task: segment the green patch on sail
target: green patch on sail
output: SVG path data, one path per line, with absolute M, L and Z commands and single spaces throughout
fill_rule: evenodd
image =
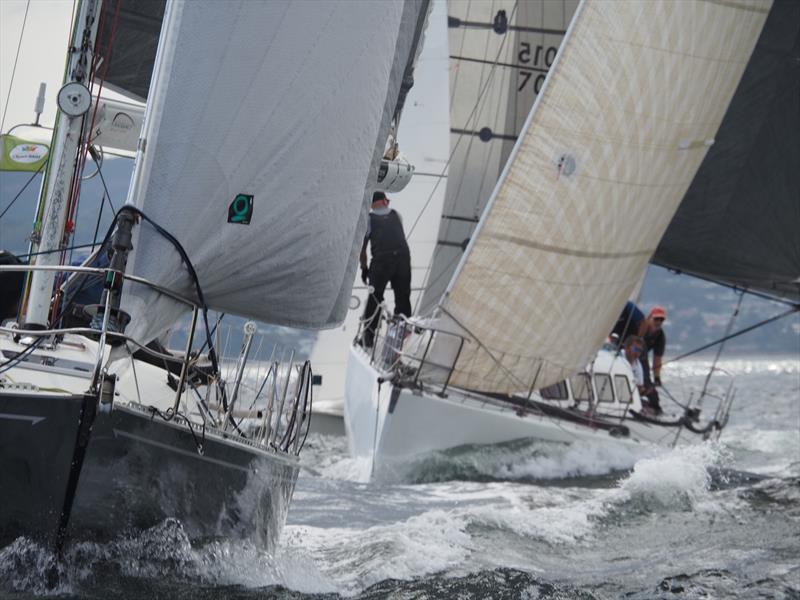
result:
M 234 199 L 229 206 L 228 217 L 228 222 L 240 224 L 249 225 L 252 216 L 253 208 L 253 195 L 242 194 L 238 194 Z

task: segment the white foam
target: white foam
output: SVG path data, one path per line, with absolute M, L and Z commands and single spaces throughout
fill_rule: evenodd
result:
M 318 570 L 314 562 L 307 555 L 292 549 L 281 549 L 273 556 L 250 544 L 239 541 L 235 542 L 226 541 L 209 543 L 197 551 L 195 556 L 202 579 L 216 584 L 235 585 L 252 588 L 280 585 L 304 593 L 329 593 L 337 591 L 335 585 Z
M 454 511 L 432 510 L 403 521 L 386 525 L 379 525 L 360 530 L 347 528 L 323 528 L 304 526 L 286 526 L 282 542 L 284 548 L 302 550 L 309 553 L 328 577 L 336 580 L 339 593 L 350 595 L 385 579 L 407 579 L 439 572 L 460 565 L 474 549 L 471 538 L 465 531 L 467 521 Z
M 655 457 L 643 459 L 636 463 L 632 473 L 621 481 L 620 489 L 631 498 L 645 502 L 649 507 L 658 509 L 691 508 L 699 501 L 707 498 L 711 479 L 707 467 L 717 465 L 722 461 L 724 454 L 718 445 L 706 443 L 672 449 Z
M 320 473 L 325 477 L 331 479 L 342 480 L 360 483 L 369 483 L 372 473 L 372 462 L 370 458 L 366 457 L 348 458 L 342 458 L 325 466 L 320 469 Z
M 539 446 L 540 451 L 531 456 L 501 466 L 496 475 L 503 478 L 518 479 L 524 478 L 537 479 L 550 479 L 604 474 L 617 470 L 629 469 L 642 457 L 652 452 L 651 448 L 645 446 L 637 447 L 616 444 L 585 442 L 580 441 L 569 444 L 551 444 Z
M 505 529 L 518 535 L 539 539 L 552 544 L 571 544 L 579 541 L 589 535 L 594 527 L 592 517 L 600 515 L 604 512 L 603 504 L 598 501 L 583 501 L 564 503 L 561 507 L 549 506 L 524 510 L 516 508 L 481 507 L 471 512 L 469 516 L 472 521 Z

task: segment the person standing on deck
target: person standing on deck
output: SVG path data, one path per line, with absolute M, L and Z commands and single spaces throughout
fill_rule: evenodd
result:
M 411 275 L 410 252 L 406 240 L 401 218 L 397 212 L 389 208 L 389 200 L 383 192 L 374 192 L 367 230 L 360 254 L 361 276 L 363 284 L 369 283 L 372 289 L 367 301 L 363 318 L 367 323 L 362 339 L 362 346 L 372 347 L 380 316 L 379 305 L 383 302 L 386 285 L 390 282 L 394 293 L 395 304 L 394 315 L 411 315 L 410 295 Z M 367 266 L 367 244 L 370 243 L 371 263 Z
M 659 395 L 656 388 L 661 386 L 660 374 L 662 365 L 662 359 L 665 351 L 666 337 L 662 327 L 666 317 L 666 310 L 660 306 L 653 306 L 643 324 L 643 330 L 641 334 L 645 344 L 645 348 L 640 358 L 642 364 L 647 397 L 651 406 L 657 414 L 661 412 Z M 652 350 L 653 354 L 652 377 L 649 359 L 649 354 Z

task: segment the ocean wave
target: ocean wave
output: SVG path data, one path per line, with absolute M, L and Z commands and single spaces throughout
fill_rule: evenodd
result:
M 124 598 L 126 585 L 136 587 L 156 582 L 165 597 L 172 596 L 167 590 L 187 584 L 209 586 L 233 586 L 247 588 L 259 588 L 281 586 L 305 593 L 324 593 L 336 591 L 333 586 L 306 556 L 291 549 L 280 549 L 273 555 L 243 540 L 214 540 L 192 545 L 179 520 L 168 519 L 160 524 L 136 534 L 122 536 L 108 543 L 80 542 L 69 545 L 60 560 L 53 551 L 34 541 L 21 537 L 0 550 L 0 589 L 39 596 L 74 594 L 90 596 L 92 590 L 101 590 L 101 597 L 108 597 L 119 591 Z

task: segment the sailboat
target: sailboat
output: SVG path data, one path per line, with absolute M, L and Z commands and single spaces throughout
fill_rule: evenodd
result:
M 102 540 L 177 518 L 191 538 L 244 537 L 270 548 L 284 523 L 300 465 L 298 456 L 308 429 L 312 373 L 309 363 L 272 364 L 261 384 L 266 391 L 256 426 L 239 418 L 242 382 L 257 325 L 248 321 L 232 382 L 223 380 L 207 311 L 231 313 L 268 323 L 311 328 L 329 327 L 342 320 L 349 298 L 369 199 L 403 87 L 403 79 L 427 12 L 427 2 L 333 3 L 173 1 L 153 2 L 83 0 L 77 8 L 45 186 L 46 193 L 35 265 L 0 266 L 0 273 L 31 272 L 18 316 L 0 326 L 0 485 L 4 489 L 0 545 L 22 535 L 51 542 L 61 551 L 68 538 Z M 147 102 L 128 197 L 93 261 L 78 267 L 61 264 L 65 227 L 78 187 L 94 116 L 95 92 L 101 85 Z M 101 281 L 102 295 L 83 308 L 84 323 L 65 327 L 64 315 L 75 312 L 70 298 Z M 170 330 L 183 327 L 188 313 L 187 346 L 178 355 L 163 349 Z M 65 284 L 55 276 L 64 273 L 79 274 Z
M 700 2 L 581 2 L 577 7 L 544 79 L 519 134 L 497 135 L 498 130 L 475 119 L 491 82 L 476 78 L 471 108 L 465 111 L 463 132 L 471 143 L 484 142 L 487 155 L 493 140 L 502 171 L 495 186 L 490 171 L 493 162 L 484 157 L 465 167 L 463 183 L 451 167 L 439 245 L 418 315 L 408 321 L 384 320 L 381 340 L 368 352 L 354 344 L 348 365 L 345 416 L 352 454 L 369 459 L 374 467 L 426 452 L 474 443 L 494 443 L 525 437 L 562 442 L 596 440 L 616 444 L 675 443 L 684 429 L 696 432 L 695 440 L 717 436 L 725 423 L 733 395 L 724 395 L 703 423 L 695 411 L 664 421 L 646 418 L 627 360 L 601 347 L 718 136 L 726 114 L 767 19 L 782 19 L 781 10 L 770 14 L 771 2 L 716 4 Z M 513 51 L 503 50 L 500 38 L 514 30 L 521 36 L 531 28 L 517 24 L 514 10 L 474 19 L 454 15 L 450 23 L 462 29 L 463 60 L 517 75 L 529 67 L 534 47 L 540 56 L 547 45 L 508 35 Z M 474 31 L 493 32 L 497 59 L 469 57 L 468 35 Z M 461 196 L 470 194 L 474 212 L 462 212 Z M 503 160 L 500 140 L 514 146 Z M 513 91 L 526 89 L 519 78 Z M 450 73 L 454 85 L 462 73 Z
M 446 36 L 447 22 L 444 2 L 433 2 L 419 56 L 413 71 L 414 85 L 407 97 L 397 132 L 397 141 L 415 170 L 413 177 L 402 190 L 387 188 L 379 181 L 376 187 L 391 197 L 391 205 L 401 216 L 405 225 L 411 254 L 412 273 L 421 279 L 431 258 L 435 244 L 445 187 L 448 150 L 447 51 Z M 312 433 L 345 436 L 343 416 L 346 371 L 350 345 L 357 333 L 368 297 L 368 288 L 358 278 L 354 284 L 349 310 L 342 326 L 317 333 L 310 356 L 314 369 Z M 417 283 L 411 289 L 411 303 L 415 303 L 424 288 Z

